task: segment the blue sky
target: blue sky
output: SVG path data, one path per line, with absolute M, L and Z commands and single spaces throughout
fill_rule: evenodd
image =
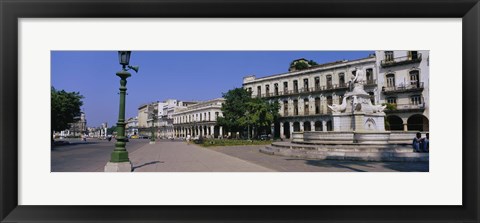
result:
M 346 59 L 350 60 L 366 57 L 374 51 L 133 51 L 131 57 L 130 64 L 141 66 L 138 73 L 133 72 L 127 83 L 126 118 L 137 116 L 137 108 L 141 104 L 168 99 L 176 99 L 190 101 L 206 100 L 220 97 L 230 89 L 241 87 L 244 76 L 253 75 L 260 77 L 287 72 L 290 62 L 296 59 L 303 58 L 323 63 Z M 82 110 L 86 113 L 87 125 L 91 127 L 99 126 L 103 122 L 108 122 L 109 126 L 114 125 L 118 117 L 119 95 L 119 78 L 114 74 L 122 68 L 118 62 L 118 56 L 117 51 L 51 51 L 51 85 L 59 90 L 76 91 L 85 96 Z

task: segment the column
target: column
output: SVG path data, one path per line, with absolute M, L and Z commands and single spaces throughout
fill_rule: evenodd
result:
M 304 122 L 299 122 L 300 127 L 300 131 L 303 132 L 304 132 Z
M 223 128 L 221 125 L 219 128 L 219 132 L 220 136 L 222 136 L 223 139 Z
M 310 125 L 311 131 L 315 131 L 315 122 L 314 121 L 310 121 Z
M 403 125 L 403 131 L 406 131 L 404 132 L 408 131 L 408 125 L 409 124 L 405 123 Z
M 290 140 L 292 137 L 292 135 L 294 131 L 293 124 L 293 122 L 288 122 L 290 129 Z
M 322 131 L 325 132 L 327 131 L 326 121 L 324 119 L 322 122 Z
M 214 125 L 210 126 L 210 132 L 211 138 L 214 138 Z
M 282 122 L 280 122 L 280 138 L 283 139 L 285 138 L 284 131 L 284 123 Z

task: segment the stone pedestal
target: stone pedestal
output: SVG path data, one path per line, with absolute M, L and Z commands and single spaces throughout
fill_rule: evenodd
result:
M 132 172 L 132 166 L 131 162 L 108 162 L 105 167 L 104 170 L 104 172 Z

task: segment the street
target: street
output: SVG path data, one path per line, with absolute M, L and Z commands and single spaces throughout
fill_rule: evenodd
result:
M 79 139 L 69 139 L 70 145 L 55 146 L 51 151 L 51 172 L 103 172 L 105 165 L 110 160 L 110 155 L 115 147 L 115 139 L 113 139 L 109 142 L 108 140 L 88 139 L 85 143 Z M 140 148 L 149 142 L 148 139 L 138 139 L 136 140 L 131 140 L 127 144 L 127 148 L 129 152 L 133 152 Z
M 194 144 L 188 144 L 183 141 L 157 140 L 156 144 L 149 144 L 149 139 L 134 139 L 127 143 L 127 148 L 134 172 L 269 172 L 273 171 L 284 172 L 402 172 L 429 172 L 429 162 L 374 162 L 352 161 L 317 160 L 269 155 L 258 152 L 259 146 L 237 146 L 204 148 Z M 110 155 L 114 148 L 115 139 L 109 142 L 106 140 L 88 139 L 86 143 L 79 140 L 73 140 L 71 145 L 57 146 L 52 149 L 51 172 L 102 172 L 105 164 L 109 161 Z

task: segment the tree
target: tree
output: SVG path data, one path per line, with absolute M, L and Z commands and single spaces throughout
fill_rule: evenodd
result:
M 109 128 L 107 128 L 107 134 L 109 135 L 113 135 L 117 130 L 116 131 L 117 126 L 112 126 Z
M 271 102 L 258 98 L 252 98 L 250 92 L 242 88 L 236 88 L 223 94 L 223 96 L 226 100 L 222 107 L 223 117 L 219 117 L 218 123 L 223 126 L 232 131 L 238 131 L 248 129 L 250 135 L 250 129 L 257 129 L 257 135 L 260 130 L 269 129 L 271 125 L 278 117 L 279 105 L 277 101 Z
M 290 63 L 290 69 L 291 71 L 293 67 L 296 70 L 303 70 L 309 68 L 313 66 L 318 65 L 318 63 L 312 60 L 307 60 L 309 61 L 303 60 L 295 60 Z
M 80 108 L 83 104 L 82 100 L 84 97 L 78 92 L 67 92 L 63 90 L 58 91 L 53 87 L 51 87 L 51 125 L 52 131 L 61 131 L 70 128 L 70 123 L 74 122 L 74 117 L 79 116 L 80 114 Z

